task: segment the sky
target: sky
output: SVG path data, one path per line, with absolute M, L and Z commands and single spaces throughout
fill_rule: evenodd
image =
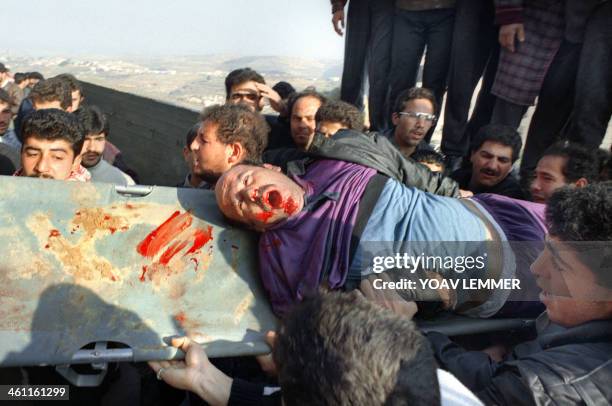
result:
M 0 53 L 8 53 L 13 56 L 25 55 L 30 56 L 45 55 L 77 56 L 82 55 L 121 56 L 125 55 L 142 56 L 227 54 L 251 55 L 300 56 L 310 58 L 342 59 L 344 40 L 333 31 L 331 21 L 331 8 L 329 0 L 95 0 L 29 0 L 26 6 L 20 1 L 2 1 L 3 22 L 1 29 L 5 43 L 0 43 Z

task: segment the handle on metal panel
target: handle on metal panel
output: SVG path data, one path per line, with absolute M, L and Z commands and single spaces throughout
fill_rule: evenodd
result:
M 71 365 L 62 365 L 56 366 L 56 371 L 71 383 L 76 386 L 81 387 L 92 387 L 99 386 L 104 379 L 108 370 L 108 363 L 112 362 L 133 361 L 133 350 L 129 348 L 118 348 L 108 349 L 108 342 L 96 342 L 94 348 L 77 351 L 71 360 Z M 76 371 L 70 366 L 74 364 L 91 364 L 93 369 L 100 371 L 98 374 L 81 374 Z
M 154 187 L 152 186 L 137 185 L 125 186 L 115 185 L 115 189 L 116 193 L 123 195 L 138 197 L 143 197 L 149 195 L 153 191 Z

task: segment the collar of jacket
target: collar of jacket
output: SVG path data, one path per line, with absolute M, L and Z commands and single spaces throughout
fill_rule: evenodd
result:
M 580 325 L 567 328 L 554 323 L 549 320 L 545 312 L 537 320 L 538 337 L 537 339 L 542 348 L 545 349 L 570 344 L 606 342 L 612 342 L 612 320 L 594 320 Z

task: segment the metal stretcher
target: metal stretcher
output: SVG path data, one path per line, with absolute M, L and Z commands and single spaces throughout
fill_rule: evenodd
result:
M 174 358 L 178 352 L 167 344 L 173 335 L 195 334 L 211 357 L 248 355 L 268 352 L 262 333 L 276 328 L 277 322 L 267 303 L 256 272 L 256 236 L 246 231 L 228 227 L 217 207 L 213 193 L 209 191 L 146 186 L 118 187 L 110 184 L 71 182 L 0 176 L 0 367 L 46 365 L 64 365 L 60 370 L 74 382 L 80 381 L 65 365 L 82 363 L 98 365 L 116 361 L 142 361 Z
M 269 352 L 262 333 L 277 328 L 277 320 L 271 311 L 257 275 L 256 236 L 248 231 L 229 227 L 218 210 L 213 192 L 200 190 L 146 186 L 118 187 L 109 184 L 69 182 L 0 176 L 0 367 L 52 365 L 71 382 L 79 386 L 96 386 L 105 375 L 78 375 L 69 365 L 88 364 L 103 372 L 108 362 L 136 362 L 177 357 L 177 350 L 168 345 L 172 336 L 190 334 L 203 344 L 209 357 L 253 355 Z M 512 319 L 481 320 L 447 314 L 435 320 L 417 321 L 423 331 L 438 331 L 452 336 L 521 329 L 532 325 L 532 320 Z

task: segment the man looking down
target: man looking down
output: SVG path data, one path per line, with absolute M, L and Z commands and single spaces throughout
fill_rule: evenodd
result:
M 32 112 L 24 121 L 22 130 L 23 142 L 21 153 L 22 168 L 15 173 L 16 176 L 25 176 L 60 180 L 83 181 L 89 181 L 91 176 L 86 169 L 81 166 L 81 155 L 84 139 L 81 127 L 76 117 L 71 114 L 58 109 L 45 109 Z

